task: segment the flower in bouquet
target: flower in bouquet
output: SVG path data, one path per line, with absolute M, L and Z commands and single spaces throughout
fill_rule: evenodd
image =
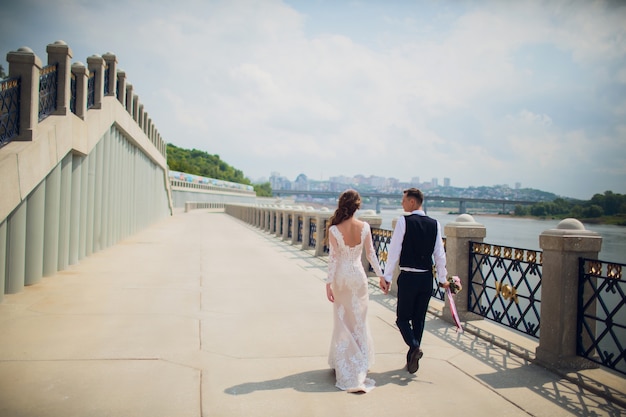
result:
M 447 278 L 448 281 L 450 285 L 449 286 L 450 289 L 452 294 L 456 294 L 462 290 L 462 287 L 460 279 L 458 276 L 452 276 Z

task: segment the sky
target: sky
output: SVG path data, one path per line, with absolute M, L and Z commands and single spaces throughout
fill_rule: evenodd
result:
M 73 53 L 72 61 L 86 63 L 87 57 L 112 52 L 164 140 L 179 147 L 213 153 L 257 183 L 275 172 L 293 181 L 301 173 L 317 181 L 336 176 L 373 175 L 407 182 L 418 176 L 422 182 L 448 177 L 454 187 L 506 185 L 543 190 L 567 197 L 586 199 L 608 190 L 626 195 L 626 0 L 477 1 L 415 0 L 106 0 L 0 0 L 0 63 L 7 71 L 6 53 L 28 45 L 46 65 L 46 46 L 58 40 L 66 41 Z

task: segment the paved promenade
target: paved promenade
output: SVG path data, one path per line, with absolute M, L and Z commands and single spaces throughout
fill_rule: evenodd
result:
M 598 370 L 573 373 L 566 379 L 469 333 L 459 334 L 447 323 L 430 313 L 423 342 L 424 356 L 416 376 L 404 370 L 406 349 L 395 326 L 395 298 L 383 295 L 372 285 L 369 318 L 377 354 L 370 375 L 378 384 L 369 394 L 350 394 L 337 390 L 326 362 L 332 327 L 332 306 L 326 299 L 323 281 L 326 271 L 325 262 L 223 213 L 201 210 L 179 213 L 118 244 L 96 254 L 18 294 L 7 295 L 0 305 L 0 417 L 113 417 L 285 416 L 365 416 L 626 416 L 626 409 L 570 381 L 576 379 L 626 401 L 626 379 Z M 526 338 L 495 330 L 486 323 L 474 323 L 484 336 L 500 340 L 532 356 L 534 343 Z

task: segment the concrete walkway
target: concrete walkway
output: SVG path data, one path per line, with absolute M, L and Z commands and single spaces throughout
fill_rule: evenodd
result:
M 394 297 L 381 295 L 372 285 L 369 318 L 377 354 L 370 375 L 379 386 L 368 394 L 350 394 L 337 390 L 326 362 L 332 327 L 331 304 L 326 300 L 324 286 L 326 262 L 225 214 L 200 210 L 188 213 L 178 213 L 140 233 L 14 295 L 7 295 L 0 305 L 0 417 L 144 416 L 148 417 L 249 416 L 443 416 L 626 416 L 626 409 L 551 372 L 537 366 L 470 333 L 457 334 L 449 324 L 430 314 L 422 348 L 426 352 L 417 375 L 408 374 L 404 368 L 406 349 L 395 326 Z M 626 379 L 604 371 L 594 370 L 569 375 L 625 401 Z M 523 350 L 524 340 L 520 343 L 495 332 L 491 335 Z

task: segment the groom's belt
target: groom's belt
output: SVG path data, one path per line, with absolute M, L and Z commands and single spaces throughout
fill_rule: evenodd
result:
M 408 267 L 402 267 L 402 266 L 399 268 L 400 270 L 401 271 L 415 273 L 426 273 L 431 271 L 419 269 Z

